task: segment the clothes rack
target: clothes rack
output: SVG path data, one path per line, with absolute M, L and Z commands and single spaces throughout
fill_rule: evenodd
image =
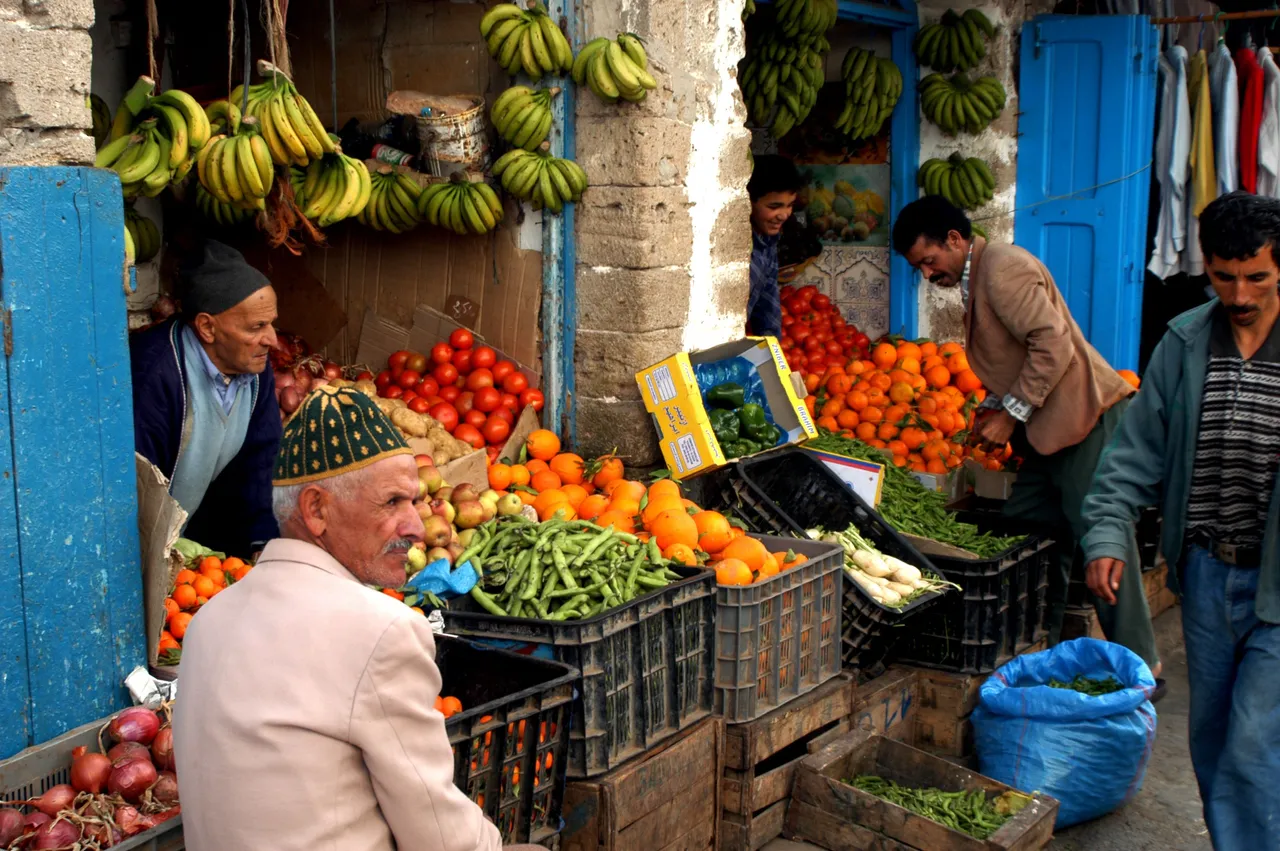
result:
M 1241 12 L 1227 13 L 1193 16 L 1182 16 L 1159 18 L 1153 18 L 1151 24 L 1158 25 L 1204 23 L 1212 23 L 1220 21 L 1227 21 L 1266 18 L 1280 17 L 1280 9 L 1266 9 Z

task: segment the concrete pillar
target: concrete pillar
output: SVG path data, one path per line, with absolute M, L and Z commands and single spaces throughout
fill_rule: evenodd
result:
M 577 210 L 577 432 L 584 454 L 618 449 L 632 465 L 661 463 L 655 433 L 634 382 L 634 372 L 678 351 L 705 348 L 742 335 L 747 297 L 751 240 L 746 183 L 751 171 L 746 116 L 736 81 L 736 67 L 745 49 L 738 3 L 707 3 L 694 0 L 626 0 L 622 4 L 588 3 L 584 31 L 588 37 L 633 32 L 645 40 L 651 72 L 660 85 L 641 104 L 604 104 L 584 86 L 578 92 L 577 157 L 593 184 Z
M 94 19 L 93 0 L 0 0 L 0 165 L 91 164 L 94 158 L 94 141 L 85 131 L 91 121 L 86 103 L 91 73 L 91 42 L 88 30 Z

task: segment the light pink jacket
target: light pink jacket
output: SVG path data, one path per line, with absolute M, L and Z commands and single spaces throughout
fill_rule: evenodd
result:
M 268 544 L 255 570 L 205 605 L 191 624 L 184 643 L 174 730 L 186 848 L 193 851 L 499 851 L 499 831 L 453 783 L 453 761 L 442 715 L 432 708 L 442 684 L 428 622 L 395 600 L 365 587 L 323 550 L 301 541 L 278 539 Z

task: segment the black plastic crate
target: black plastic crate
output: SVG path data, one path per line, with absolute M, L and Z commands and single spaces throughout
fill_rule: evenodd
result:
M 713 712 L 714 656 L 717 603 L 714 571 L 677 567 L 673 569 L 684 578 L 590 619 L 562 622 L 495 616 L 481 609 L 467 596 L 454 601 L 444 614 L 448 631 L 493 645 L 562 662 L 582 674 L 581 691 L 574 708 L 566 766 L 569 778 L 587 778 L 599 775 L 667 739 Z
M 933 565 L 818 459 L 804 450 L 788 448 L 740 461 L 723 470 L 714 481 L 718 503 L 756 531 L 767 534 L 805 538 L 809 528 L 844 529 L 852 525 L 879 550 L 927 572 L 937 573 Z M 899 628 L 906 619 L 931 607 L 944 593 L 925 594 L 899 610 L 877 603 L 855 582 L 846 578 L 843 589 L 842 658 L 845 667 L 866 669 L 885 659 L 895 641 L 907 630 Z
M 542 844 L 559 832 L 566 777 L 565 773 L 573 698 L 579 673 L 563 663 L 521 655 L 442 635 L 436 637 L 436 660 L 443 682 L 441 694 L 458 698 L 465 710 L 446 720 L 446 730 L 454 755 L 454 782 L 498 827 L 505 844 L 524 843 Z

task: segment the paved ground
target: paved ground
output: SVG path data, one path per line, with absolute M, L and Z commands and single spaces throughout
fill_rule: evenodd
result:
M 1156 620 L 1157 643 L 1164 663 L 1164 676 L 1170 685 L 1168 693 L 1158 706 L 1158 735 L 1143 790 L 1128 806 L 1103 818 L 1060 832 L 1048 847 L 1049 851 L 1210 851 L 1211 846 L 1201 815 L 1201 808 L 1188 754 L 1187 735 L 1188 692 L 1185 650 L 1182 645 L 1180 610 L 1176 607 Z M 765 846 L 764 851 L 813 851 L 814 846 L 779 839 Z

